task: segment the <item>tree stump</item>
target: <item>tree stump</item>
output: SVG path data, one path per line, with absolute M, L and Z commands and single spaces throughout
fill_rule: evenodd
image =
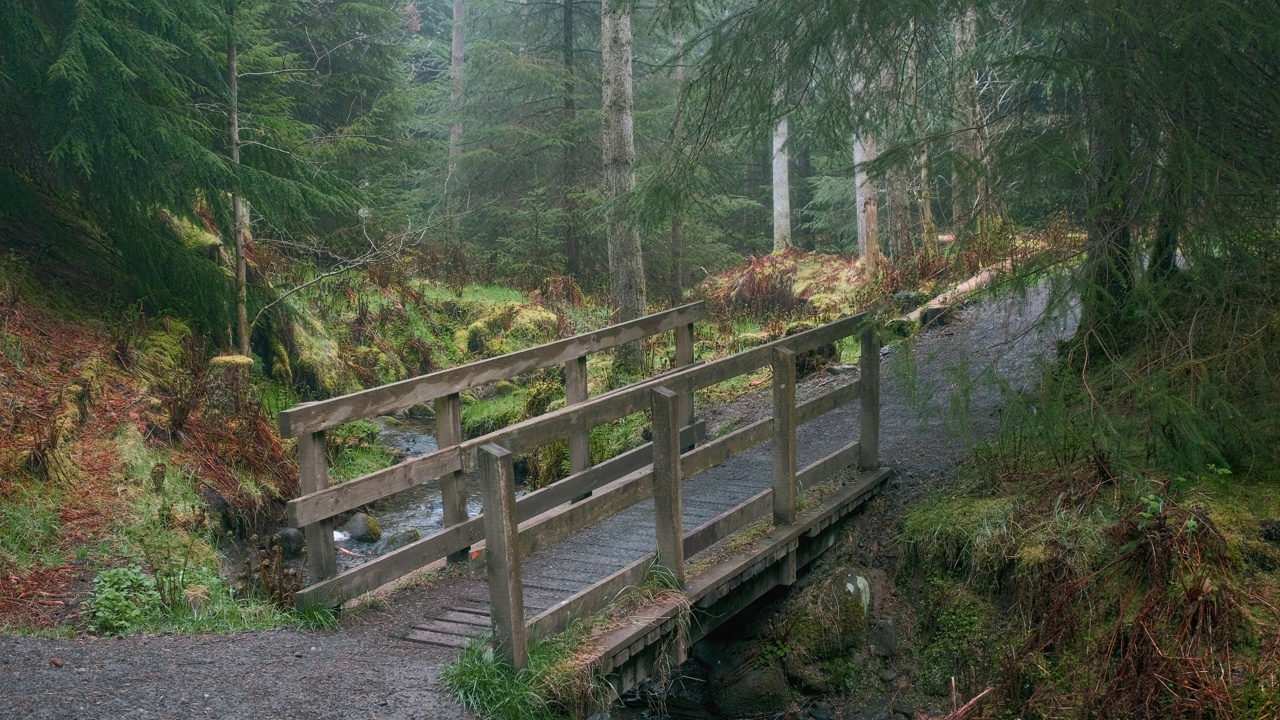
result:
M 226 355 L 211 358 L 205 384 L 206 412 L 210 417 L 231 417 L 239 415 L 249 402 L 250 376 L 253 359 L 240 355 Z

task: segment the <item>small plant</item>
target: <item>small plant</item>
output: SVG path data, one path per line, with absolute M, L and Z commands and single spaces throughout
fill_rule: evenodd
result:
M 146 575 L 137 564 L 122 568 L 116 568 L 104 571 L 95 578 L 93 595 L 86 604 L 90 619 L 89 631 L 101 635 L 119 635 L 131 633 L 155 619 L 161 607 L 161 598 L 153 578 Z
M 760 646 L 759 653 L 758 663 L 761 667 L 776 666 L 782 666 L 788 656 L 789 648 L 784 644 L 780 642 L 772 642 Z

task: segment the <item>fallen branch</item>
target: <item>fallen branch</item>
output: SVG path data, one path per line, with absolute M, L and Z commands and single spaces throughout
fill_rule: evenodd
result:
M 935 717 L 919 716 L 923 720 L 965 720 L 976 708 L 979 702 L 987 695 L 994 690 L 990 687 L 969 701 L 963 706 L 949 714 L 942 716 Z

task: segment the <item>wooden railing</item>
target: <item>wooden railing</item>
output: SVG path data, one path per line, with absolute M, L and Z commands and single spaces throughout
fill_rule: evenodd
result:
M 480 451 L 484 488 L 483 532 L 491 603 L 494 648 L 513 666 L 525 666 L 529 641 L 562 631 L 572 618 L 597 613 L 626 587 L 638 585 L 654 562 L 682 587 L 685 581 L 684 560 L 769 514 L 777 526 L 796 522 L 798 492 L 853 464 L 867 471 L 878 466 L 879 390 L 879 344 L 877 330 L 860 314 L 746 352 L 678 372 L 521 423 L 470 442 Z M 523 615 L 522 558 L 651 496 L 655 501 L 655 551 L 531 620 Z M 653 442 L 629 464 L 621 464 L 606 472 L 575 474 L 555 487 L 515 500 L 513 457 L 583 429 L 645 410 L 652 412 Z M 679 397 L 769 365 L 773 371 L 773 415 L 689 451 L 679 429 L 689 421 L 680 408 Z M 691 532 L 683 532 L 681 507 L 681 481 L 771 438 L 773 442 L 773 486 Z M 860 381 L 796 406 L 796 356 L 861 332 Z M 860 437 L 798 472 L 796 466 L 796 427 L 859 398 L 861 402 Z M 583 502 L 565 505 L 572 492 L 589 489 L 599 491 Z
M 703 303 L 695 303 L 540 346 L 328 400 L 299 405 L 280 414 L 281 436 L 297 438 L 301 490 L 304 494 L 286 505 L 290 525 L 304 529 L 311 585 L 297 594 L 299 604 L 320 603 L 336 605 L 446 556 L 454 560 L 466 560 L 469 548 L 483 537 L 481 521 L 469 520 L 462 476 L 464 455 L 486 442 L 484 438 L 463 442 L 460 392 L 538 369 L 563 364 L 567 409 L 588 403 L 586 362 L 588 355 L 673 330 L 676 348 L 674 367 L 683 368 L 693 363 L 694 323 L 706 317 Z M 335 516 L 440 477 L 445 527 L 439 532 L 339 575 L 336 571 L 336 552 L 333 535 Z M 425 402 L 435 402 L 437 451 L 332 487 L 329 482 L 325 435 L 327 429 L 355 420 L 398 412 Z M 522 499 L 519 510 L 526 518 L 566 501 L 564 488 L 574 488 L 568 500 L 583 497 L 601 476 L 649 464 L 645 449 L 625 454 L 592 469 L 588 431 L 596 424 L 582 423 L 563 436 L 568 442 L 573 483 L 561 482 Z M 692 390 L 682 393 L 679 412 L 692 425 Z

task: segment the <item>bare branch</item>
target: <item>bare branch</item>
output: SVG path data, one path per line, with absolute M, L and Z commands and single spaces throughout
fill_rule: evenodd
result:
M 237 77 L 242 78 L 317 72 L 320 64 L 332 53 L 349 44 L 360 41 L 372 39 L 372 35 L 362 35 L 352 37 L 318 55 L 311 68 L 288 68 L 276 70 L 239 73 Z M 313 43 L 312 50 L 316 49 Z

